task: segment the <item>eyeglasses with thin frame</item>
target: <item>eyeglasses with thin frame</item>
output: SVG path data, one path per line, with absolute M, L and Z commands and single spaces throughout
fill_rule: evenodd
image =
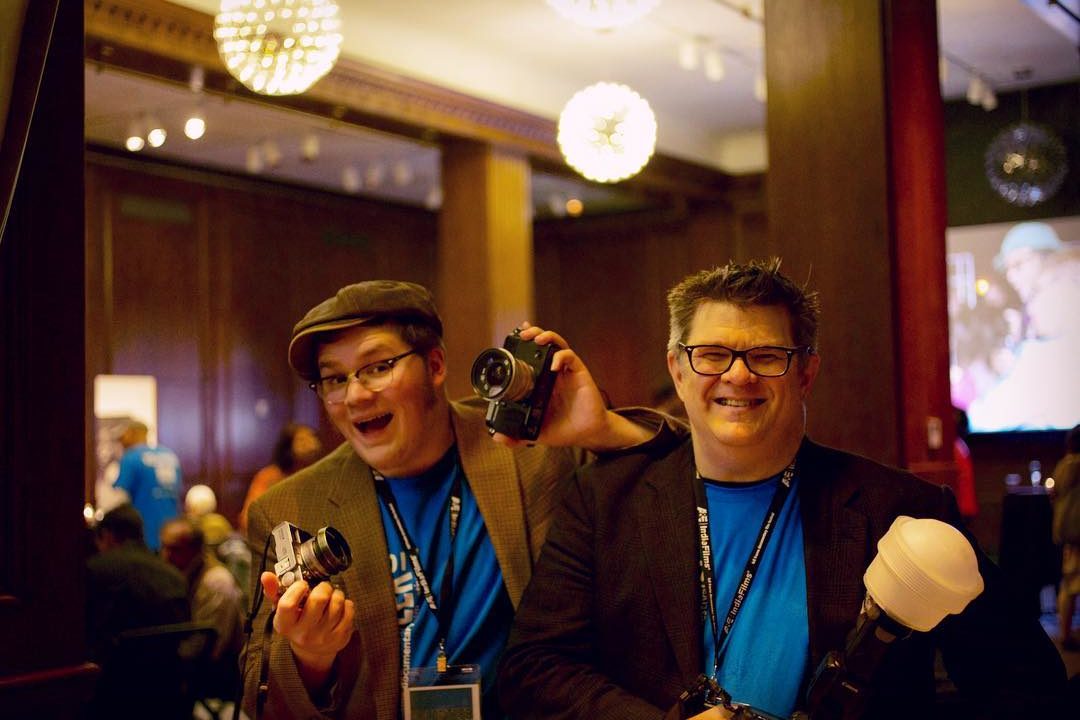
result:
M 379 392 L 390 386 L 394 379 L 394 369 L 399 361 L 418 352 L 415 348 L 398 355 L 369 363 L 350 373 L 330 375 L 308 384 L 310 388 L 315 391 L 324 402 L 331 405 L 343 403 L 346 398 L 350 384 L 355 381 L 370 392 Z
M 741 359 L 749 372 L 760 377 L 772 378 L 784 376 L 790 368 L 793 357 L 797 354 L 811 352 L 810 345 L 792 348 L 780 346 L 761 346 L 740 350 L 721 345 L 689 345 L 678 343 L 679 347 L 686 352 L 691 369 L 699 375 L 708 376 L 722 375 L 731 369 L 737 359 Z

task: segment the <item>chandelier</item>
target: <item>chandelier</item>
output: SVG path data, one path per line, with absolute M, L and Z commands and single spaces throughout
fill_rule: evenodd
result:
M 578 24 L 597 30 L 606 30 L 627 25 L 644 16 L 659 4 L 660 0 L 547 0 L 548 4 L 566 18 Z
M 560 113 L 557 138 L 560 150 L 568 164 L 585 178 L 598 182 L 617 182 L 637 174 L 648 161 L 655 149 L 657 127 L 655 116 L 648 103 L 637 93 L 625 85 L 602 82 L 590 86 L 576 93 Z
M 984 156 L 985 173 L 993 189 L 1012 205 L 1028 207 L 1036 205 L 1052 197 L 1061 187 L 1067 171 L 1066 153 L 1062 142 L 1052 130 L 1040 125 L 1024 121 L 1007 127 L 992 140 Z
M 268 95 L 289 95 L 302 93 L 332 68 L 338 57 L 342 40 L 337 4 L 332 0 L 221 0 L 221 11 L 216 15 L 214 36 L 221 56 L 229 72 L 253 92 Z

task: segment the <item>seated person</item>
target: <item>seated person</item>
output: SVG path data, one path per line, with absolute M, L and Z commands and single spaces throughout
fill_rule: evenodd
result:
M 235 578 L 206 548 L 202 530 L 187 518 L 176 518 L 165 523 L 161 530 L 161 553 L 163 558 L 182 573 L 186 580 L 186 594 L 191 606 L 191 616 L 194 621 L 211 624 L 217 630 L 217 638 L 211 657 L 214 666 L 207 675 L 214 680 L 213 686 L 219 697 L 232 691 L 238 676 L 237 662 L 243 642 L 243 594 Z
M 131 504 L 122 504 L 105 514 L 94 528 L 94 539 L 98 552 L 89 558 L 86 565 L 86 614 L 87 642 L 91 659 L 102 667 L 102 674 L 89 710 L 91 717 L 126 717 L 124 708 L 134 712 L 146 709 L 139 704 L 147 701 L 139 682 L 126 672 L 124 658 L 117 655 L 120 636 L 125 631 L 188 621 L 191 616 L 185 579 L 176 569 L 151 552 L 144 543 L 142 518 Z

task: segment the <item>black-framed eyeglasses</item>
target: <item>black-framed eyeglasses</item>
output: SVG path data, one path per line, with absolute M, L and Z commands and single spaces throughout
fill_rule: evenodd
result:
M 679 342 L 677 346 L 686 352 L 691 369 L 699 375 L 710 376 L 722 375 L 732 368 L 736 360 L 741 358 L 749 372 L 757 376 L 772 378 L 785 375 L 790 368 L 793 357 L 797 354 L 811 352 L 810 346 L 790 348 L 781 346 L 759 346 L 740 351 L 723 345 L 687 345 Z
M 350 373 L 330 375 L 309 383 L 309 387 L 317 393 L 322 400 L 328 404 L 338 404 L 344 401 L 347 395 L 349 386 L 353 381 L 357 381 L 366 389 L 372 392 L 378 392 L 390 386 L 394 378 L 394 368 L 399 361 L 418 352 L 415 348 L 403 353 L 367 364 Z

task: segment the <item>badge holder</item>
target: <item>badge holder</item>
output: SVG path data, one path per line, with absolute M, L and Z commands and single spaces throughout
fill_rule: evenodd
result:
M 448 666 L 443 672 L 434 667 L 415 668 L 409 671 L 404 701 L 404 720 L 480 720 L 480 669 L 478 665 Z

